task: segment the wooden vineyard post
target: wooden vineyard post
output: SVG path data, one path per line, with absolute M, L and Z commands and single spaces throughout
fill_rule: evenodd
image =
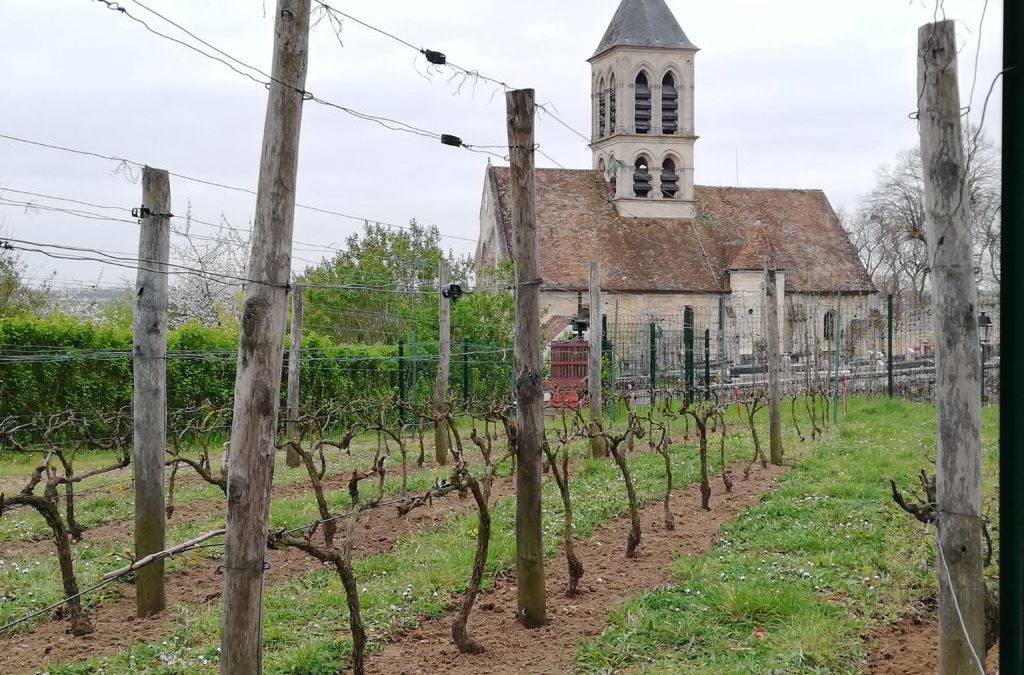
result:
M 439 346 L 438 367 L 434 384 L 432 404 L 435 420 L 434 432 L 435 458 L 438 465 L 446 465 L 448 456 L 448 430 L 445 418 L 450 370 L 451 349 L 450 320 L 450 299 L 446 296 L 448 285 L 448 271 L 446 262 L 442 260 L 439 264 L 439 290 L 438 294 L 439 310 Z
M 262 591 L 281 379 L 282 354 L 291 254 L 300 133 L 307 65 L 311 0 L 278 0 L 275 15 L 273 58 L 260 165 L 250 271 L 242 313 L 229 456 L 226 530 L 223 566 L 220 667 L 222 675 L 253 675 L 262 672 Z
M 298 422 L 300 414 L 299 401 L 300 388 L 301 338 L 303 319 L 303 289 L 301 285 L 295 285 L 292 290 L 292 313 L 287 383 L 287 411 L 286 434 L 289 441 L 286 450 L 286 464 L 290 467 L 298 467 L 302 461 L 291 443 L 299 442 Z
M 168 309 L 168 267 L 170 244 L 170 188 L 168 172 L 146 166 L 142 175 L 142 207 L 139 211 L 140 227 L 137 277 L 133 313 L 133 410 L 135 559 L 163 550 L 165 541 L 164 478 L 164 457 L 167 445 L 167 403 L 166 370 Z M 162 560 L 138 571 L 136 578 L 136 610 L 139 617 L 151 616 L 165 609 L 164 565 Z
M 600 435 L 602 424 L 602 336 L 600 278 L 600 262 L 591 261 L 589 265 L 589 298 L 590 308 L 588 336 L 589 340 L 588 368 L 589 420 L 591 428 L 590 440 L 591 456 L 595 458 L 604 457 L 605 453 L 604 437 Z
M 922 26 L 918 34 L 918 64 L 919 122 L 924 179 L 928 253 L 931 262 L 934 308 L 936 397 L 938 412 L 936 456 L 937 548 L 936 563 L 939 591 L 939 672 L 944 675 L 984 671 L 984 591 L 982 555 L 982 520 L 980 421 L 980 349 L 976 316 L 977 292 L 967 211 L 968 189 L 962 136 L 954 23 L 952 19 Z
M 775 465 L 781 465 L 783 461 L 783 451 L 781 427 L 781 376 L 782 366 L 781 362 L 778 311 L 778 296 L 776 266 L 773 254 L 765 257 L 765 317 L 767 345 L 768 369 L 768 406 L 770 430 L 770 461 Z
M 506 92 L 508 137 L 510 156 L 512 222 L 514 231 L 514 251 L 516 294 L 515 374 L 516 408 L 518 430 L 516 492 L 516 530 L 517 616 L 526 628 L 542 627 L 546 620 L 546 601 L 544 581 L 541 499 L 542 462 L 541 455 L 544 433 L 539 290 L 541 284 L 535 208 L 534 130 L 535 100 L 534 89 Z

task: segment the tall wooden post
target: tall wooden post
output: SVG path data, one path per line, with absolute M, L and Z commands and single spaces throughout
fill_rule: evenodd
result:
M 893 359 L 893 321 L 894 317 L 893 298 L 893 294 L 887 294 L 887 356 L 886 360 L 887 374 L 887 392 L 890 399 L 894 397 L 894 382 Z
M 962 135 L 954 24 L 952 20 L 923 25 L 919 30 L 918 81 L 921 155 L 925 181 L 925 207 L 928 252 L 931 261 L 936 343 L 936 396 L 938 412 L 938 433 L 936 451 L 937 551 L 936 562 L 939 590 L 939 672 L 944 675 L 984 671 L 984 585 L 982 571 L 980 408 L 980 354 L 976 313 L 977 293 L 967 212 L 968 190 Z
M 1024 252 L 1024 131 L 1019 124 L 1004 122 L 1002 134 L 1002 221 L 1007 227 L 1002 230 L 1001 262 L 1003 291 L 1000 295 L 1000 329 L 1004 345 L 1020 344 L 1024 331 L 1024 312 L 1021 308 L 1024 285 L 1024 268 L 1019 263 Z M 1024 489 L 1000 489 L 999 494 L 1000 531 L 1001 537 L 999 559 L 1000 591 L 1000 673 L 1024 672 L 1024 641 L 1019 639 L 1024 630 Z M 1018 38 L 1024 31 L 1024 5 L 1014 0 L 1004 0 L 1003 120 L 1024 120 L 1024 42 Z M 1004 486 L 1018 486 L 1024 482 L 1024 444 L 1014 414 L 1000 414 L 999 433 L 1000 483 Z M 1000 351 L 999 404 L 1002 411 L 1021 410 L 1021 387 L 1017 385 L 1024 381 L 1024 354 L 1013 348 Z
M 133 410 L 135 557 L 139 559 L 164 549 L 165 542 L 164 477 L 164 458 L 166 450 L 167 405 L 166 372 L 168 307 L 168 267 L 170 243 L 170 185 L 167 171 L 144 167 L 142 178 L 142 208 L 140 213 L 139 260 L 133 314 Z M 146 617 L 158 613 L 166 607 L 163 560 L 136 571 L 136 596 L 137 616 Z
M 298 420 L 300 415 L 299 401 L 300 387 L 301 341 L 303 319 L 303 287 L 297 284 L 292 290 L 292 313 L 289 354 L 288 360 L 287 397 L 287 420 L 286 424 L 287 438 L 291 442 L 297 443 L 300 437 Z M 300 456 L 293 446 L 289 443 L 286 449 L 286 462 L 289 467 L 297 467 L 301 464 Z
M 439 264 L 438 278 L 439 282 L 438 300 L 439 304 L 439 341 L 438 366 L 433 391 L 432 403 L 435 421 L 434 432 L 435 458 L 438 465 L 446 465 L 448 457 L 448 429 L 445 419 L 450 371 L 451 345 L 450 324 L 450 299 L 445 296 L 448 286 L 448 271 L 446 262 L 442 260 Z
M 518 438 L 516 521 L 516 562 L 518 593 L 518 618 L 528 628 L 541 627 L 546 621 L 546 602 L 544 581 L 541 500 L 541 451 L 544 435 L 539 286 L 541 282 L 535 208 L 535 144 L 534 135 L 535 93 L 531 88 L 506 92 L 508 139 L 510 151 L 511 195 L 516 291 L 515 373 Z
M 781 465 L 783 461 L 783 449 L 781 427 L 781 364 L 778 310 L 777 276 L 774 257 L 768 254 L 765 258 L 765 314 L 768 366 L 768 405 L 770 432 L 770 459 L 773 465 Z
M 684 356 L 685 400 L 692 402 L 695 385 L 694 366 L 694 314 L 692 306 L 688 305 L 684 307 L 684 331 L 683 338 Z
M 262 593 L 281 375 L 282 355 L 290 267 L 300 131 L 307 66 L 310 0 L 277 0 L 272 69 L 264 131 L 252 247 L 250 274 L 241 317 L 228 476 L 226 532 L 224 552 L 220 663 L 222 675 L 251 675 L 262 672 Z
M 593 434 L 590 438 L 591 455 L 595 458 L 603 457 L 605 453 L 604 438 L 597 433 L 602 425 L 602 311 L 600 287 L 600 262 L 592 261 L 589 265 L 589 322 L 588 337 L 589 341 L 588 370 L 589 420 Z

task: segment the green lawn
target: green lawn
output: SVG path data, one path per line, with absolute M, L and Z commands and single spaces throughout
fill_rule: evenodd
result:
M 600 637 L 580 647 L 575 664 L 581 673 L 643 672 L 676 673 L 862 673 L 869 645 L 865 636 L 884 623 L 896 620 L 911 599 L 931 596 L 935 591 L 932 536 L 891 502 L 888 479 L 893 476 L 903 488 L 913 487 L 915 472 L 934 463 L 935 406 L 881 400 L 852 401 L 849 415 L 817 447 L 802 449 L 777 489 L 725 527 L 714 550 L 703 556 L 674 561 L 675 586 L 641 594 L 616 611 Z M 998 408 L 988 407 L 983 412 L 984 434 L 985 502 L 996 508 Z

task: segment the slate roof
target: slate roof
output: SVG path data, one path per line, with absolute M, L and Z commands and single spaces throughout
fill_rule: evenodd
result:
M 698 49 L 687 37 L 664 0 L 622 0 L 595 53 L 595 57 L 616 46 Z
M 598 170 L 536 169 L 536 199 L 541 272 L 545 289 L 587 289 L 588 261 L 602 261 L 603 287 L 611 291 L 717 293 L 727 288 L 729 270 L 762 269 L 764 256 L 772 247 L 779 268 L 785 270 L 786 291 L 804 293 L 868 293 L 876 290 L 822 190 L 695 186 L 698 214 L 695 219 L 635 218 L 620 217 L 611 201 L 612 192 Z M 488 167 L 488 179 L 497 196 L 499 220 L 503 249 L 511 255 L 512 241 L 508 167 Z

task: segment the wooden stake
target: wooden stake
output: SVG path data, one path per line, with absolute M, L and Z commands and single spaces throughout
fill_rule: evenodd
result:
M 544 582 L 541 499 L 542 462 L 541 453 L 544 436 L 539 287 L 541 282 L 540 276 L 535 203 L 534 134 L 535 92 L 531 89 L 506 92 L 508 137 L 510 152 L 511 195 L 516 291 L 515 371 L 518 434 L 517 457 L 516 542 L 518 601 L 518 617 L 525 627 L 534 628 L 542 626 L 546 620 L 546 602 Z
M 939 591 L 939 674 L 984 672 L 984 584 L 982 574 L 980 407 L 980 346 L 976 319 L 977 292 L 968 219 L 969 199 L 962 137 L 954 22 L 950 20 L 921 26 L 918 35 L 918 97 L 922 163 L 924 171 L 928 254 L 931 262 L 936 344 L 936 396 L 938 412 L 938 433 L 936 450 L 937 568 Z
M 138 257 L 139 261 L 133 313 L 133 410 L 135 557 L 140 558 L 163 549 L 165 540 L 164 479 L 164 457 L 166 449 L 167 406 L 166 371 L 168 308 L 168 267 L 170 244 L 170 185 L 167 171 L 144 167 L 142 177 L 143 193 Z M 156 614 L 165 609 L 164 566 L 161 560 L 138 573 L 136 585 L 136 607 L 139 618 Z
M 291 443 L 299 443 L 299 426 L 298 422 L 300 414 L 299 398 L 300 390 L 301 338 L 303 319 L 303 307 L 304 293 L 301 285 L 295 285 L 292 290 L 292 313 L 288 367 L 287 392 L 287 420 L 286 425 L 288 442 L 286 452 L 286 464 L 290 467 L 299 467 L 301 459 Z
M 448 457 L 448 429 L 445 419 L 450 371 L 451 346 L 450 307 L 451 300 L 443 295 L 449 284 L 447 263 L 442 260 L 439 264 L 438 276 L 440 289 L 438 293 L 439 311 L 439 354 L 438 367 L 434 385 L 432 403 L 435 420 L 434 435 L 435 457 L 438 465 L 446 465 Z
M 590 443 L 592 457 L 597 458 L 604 457 L 606 453 L 604 438 L 601 434 L 602 420 L 602 337 L 600 278 L 600 262 L 589 262 L 589 297 L 590 309 L 588 334 L 589 338 L 588 368 L 589 422 L 591 426 Z
M 770 459 L 773 465 L 781 465 L 783 461 L 783 453 L 780 404 L 781 398 L 781 365 L 776 265 L 773 254 L 765 257 L 765 304 L 768 368 L 768 404 L 770 431 Z
M 307 66 L 310 0 L 277 0 L 272 72 L 263 140 L 250 269 L 241 319 L 228 478 L 227 509 L 221 625 L 221 673 L 225 675 L 250 675 L 262 672 L 262 591 L 281 379 L 282 351 L 289 280 L 300 131 Z

